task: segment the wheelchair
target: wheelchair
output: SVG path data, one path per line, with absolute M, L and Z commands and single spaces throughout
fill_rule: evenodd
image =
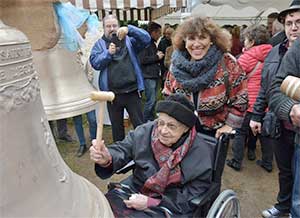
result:
M 191 204 L 195 205 L 196 209 L 193 215 L 194 218 L 200 218 L 204 217 L 211 218 L 240 218 L 240 204 L 235 192 L 231 190 L 224 190 L 220 195 L 221 187 L 221 180 L 224 169 L 228 148 L 229 143 L 230 139 L 234 137 L 234 134 L 223 133 L 219 138 L 219 139 L 200 133 L 205 141 L 214 147 L 214 162 L 212 176 L 212 184 L 208 190 L 203 194 L 191 200 Z M 125 174 L 130 170 L 134 169 L 134 162 L 132 161 L 115 173 L 120 174 Z
M 214 202 L 209 211 L 206 217 L 209 218 L 239 218 L 240 216 L 240 204 L 235 192 L 232 190 L 228 189 L 223 191 Z

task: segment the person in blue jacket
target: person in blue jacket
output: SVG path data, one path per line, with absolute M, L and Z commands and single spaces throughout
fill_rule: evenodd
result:
M 143 123 L 143 118 L 141 97 L 141 93 L 144 89 L 144 82 L 140 64 L 137 57 L 137 53 L 150 44 L 151 38 L 147 31 L 141 29 L 130 25 L 127 27 L 120 27 L 118 19 L 115 15 L 107 15 L 103 20 L 104 34 L 95 44 L 92 49 L 90 57 L 90 62 L 93 68 L 100 71 L 99 82 L 99 87 L 101 91 L 111 91 L 115 93 L 115 99 L 107 104 L 109 115 L 112 125 L 113 141 L 121 141 L 125 136 L 123 118 L 124 108 L 126 108 L 134 128 Z

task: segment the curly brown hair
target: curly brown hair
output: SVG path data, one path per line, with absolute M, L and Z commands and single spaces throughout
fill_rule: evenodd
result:
M 231 46 L 231 35 L 229 34 L 225 31 L 220 28 L 211 18 L 199 16 L 200 17 L 193 17 L 189 18 L 186 20 L 180 25 L 178 27 L 175 33 L 173 41 L 174 45 L 174 47 L 180 50 L 185 50 L 185 40 L 187 36 L 193 36 L 205 34 L 209 35 L 211 40 L 220 50 L 224 52 L 228 52 L 230 50 Z

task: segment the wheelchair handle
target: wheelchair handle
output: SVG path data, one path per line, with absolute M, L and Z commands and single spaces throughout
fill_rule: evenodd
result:
M 222 133 L 219 138 L 219 140 L 223 141 L 229 139 L 233 139 L 236 133 L 236 131 L 234 130 L 229 133 Z

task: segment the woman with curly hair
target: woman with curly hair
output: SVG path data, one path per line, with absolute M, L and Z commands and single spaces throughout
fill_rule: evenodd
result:
M 188 19 L 179 26 L 175 34 L 173 44 L 175 49 L 172 56 L 172 61 L 170 71 L 167 76 L 163 92 L 166 96 L 172 93 L 184 93 L 188 98 L 194 102 L 199 120 L 197 124 L 197 131 L 213 136 L 218 138 L 222 133 L 229 132 L 241 126 L 248 105 L 248 101 L 246 75 L 234 57 L 228 53 L 231 47 L 231 37 L 229 33 L 221 28 L 208 17 L 193 17 Z

